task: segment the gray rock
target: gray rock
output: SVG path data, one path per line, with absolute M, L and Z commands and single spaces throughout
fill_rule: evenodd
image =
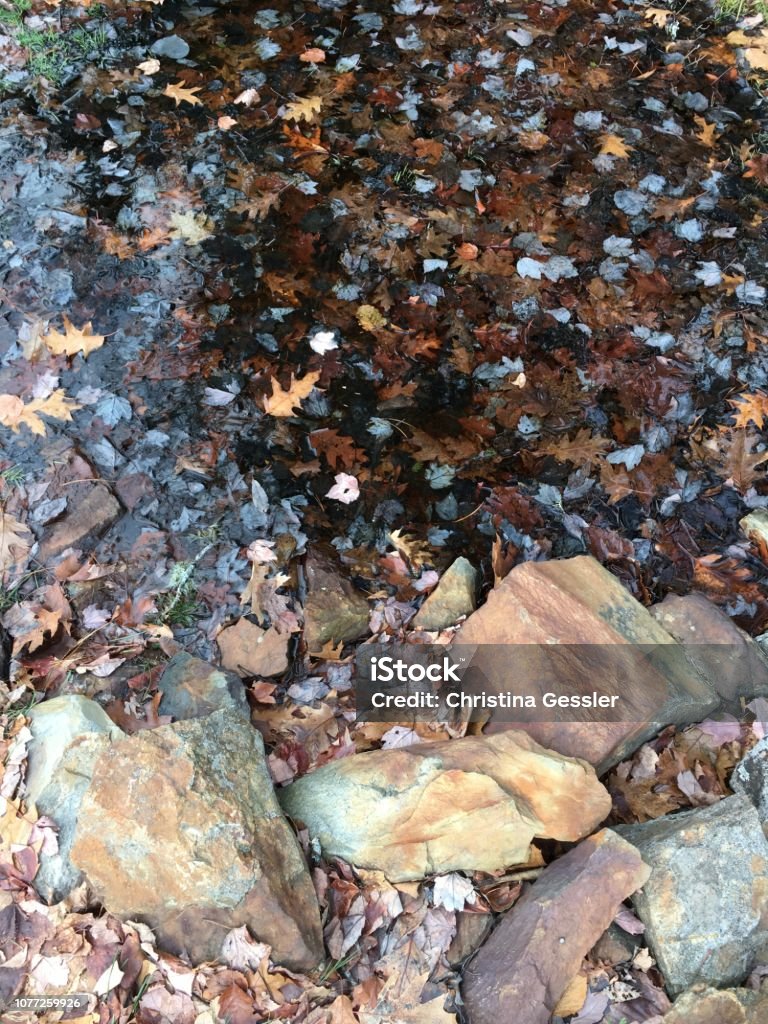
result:
M 174 656 L 167 664 L 158 682 L 158 687 L 162 694 L 160 714 L 171 715 L 176 721 L 202 717 L 225 708 L 236 714 L 248 716 L 249 710 L 242 682 L 237 676 L 219 670 L 202 660 L 183 652 Z
M 731 788 L 737 793 L 745 795 L 756 808 L 763 825 L 768 825 L 768 737 L 765 737 L 756 744 L 739 763 L 736 767 L 730 781 Z
M 677 995 L 698 981 L 718 985 L 738 984 L 747 976 L 756 958 L 768 952 L 768 845 L 756 810 L 745 796 L 737 795 L 713 805 L 635 825 L 615 829 L 637 848 L 652 870 L 650 879 L 632 899 L 637 913 L 646 926 L 644 937 L 656 958 L 671 994 Z
M 189 45 L 181 38 L 175 35 L 171 35 L 157 40 L 151 47 L 150 51 L 153 55 L 158 57 L 162 56 L 175 60 L 180 60 L 186 58 L 190 51 Z
M 455 624 L 459 618 L 470 614 L 476 607 L 478 576 L 477 571 L 465 557 L 459 557 L 449 567 L 440 580 L 436 588 L 419 610 L 413 621 L 414 627 L 429 630 L 438 630 Z
M 32 737 L 28 749 L 28 762 L 26 780 L 26 797 L 36 808 L 39 814 L 49 816 L 58 825 L 58 853 L 42 855 L 35 885 L 40 895 L 49 902 L 58 902 L 82 881 L 82 875 L 70 861 L 70 850 L 83 796 L 92 775 L 95 760 L 110 742 L 110 738 L 122 736 L 122 732 L 111 720 L 99 705 L 83 696 L 72 695 L 57 697 L 36 706 L 29 714 Z
M 259 940 L 272 945 L 274 959 L 296 969 L 314 969 L 323 951 L 318 902 L 298 841 L 279 808 L 268 771 L 261 736 L 244 718 L 227 710 L 145 731 L 110 744 L 100 755 L 83 798 L 71 854 L 73 863 L 84 873 L 94 895 L 112 914 L 144 920 L 154 929 L 163 947 L 198 962 L 219 957 L 226 933 L 245 924 Z

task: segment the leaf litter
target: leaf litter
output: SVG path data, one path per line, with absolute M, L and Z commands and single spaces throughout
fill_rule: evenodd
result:
M 295 976 L 269 963 L 269 950 L 242 932 L 229 936 L 227 963 L 193 968 L 157 952 L 147 926 L 91 915 L 79 902 L 47 908 L 33 892 L 38 853 L 55 833 L 16 799 L 24 769 L 25 705 L 67 687 L 104 698 L 127 731 L 160 725 L 157 667 L 181 646 L 216 661 L 216 637 L 240 619 L 254 630 L 275 629 L 291 665 L 280 677 L 250 681 L 251 702 L 279 784 L 356 750 L 446 737 L 444 726 L 353 726 L 350 650 L 331 642 L 311 659 L 297 644 L 306 599 L 302 565 L 309 544 L 329 552 L 370 601 L 372 633 L 401 638 L 419 605 L 456 553 L 471 555 L 490 583 L 521 560 L 591 552 L 646 603 L 673 591 L 702 590 L 754 636 L 768 627 L 765 551 L 737 528 L 745 512 L 768 505 L 764 432 L 768 363 L 761 254 L 767 138 L 755 71 L 764 67 L 765 30 L 713 22 L 706 10 L 557 3 L 512 13 L 484 8 L 470 37 L 462 4 L 398 4 L 385 20 L 375 9 L 287 3 L 265 12 L 237 2 L 212 12 L 109 1 L 102 16 L 61 9 L 62 32 L 102 22 L 108 43 L 98 62 L 73 59 L 57 81 L 35 75 L 13 31 L 1 43 L 10 68 L 0 97 L 3 218 L 0 257 L 0 564 L 8 681 L 2 684 L 4 838 L 0 859 L 4 992 L 84 988 L 99 994 L 95 1020 L 254 1021 L 269 1015 L 315 1023 L 454 1020 L 456 980 L 445 959 L 459 911 L 499 909 L 515 899 L 520 885 L 455 875 L 400 889 L 340 864 L 315 866 L 332 958 L 318 980 Z M 657 737 L 609 777 L 617 820 L 638 821 L 724 797 L 732 764 L 762 735 L 764 710 L 753 721 L 718 721 Z M 577 1021 L 652 1018 L 665 1010 L 657 971 L 643 959 L 626 967 L 595 965 Z M 119 501 L 119 518 L 96 518 L 91 535 L 68 534 L 69 520 L 100 485 Z M 170 32 L 189 45 L 189 59 L 149 58 L 149 42 Z M 34 16 L 53 26 L 57 9 L 35 3 Z

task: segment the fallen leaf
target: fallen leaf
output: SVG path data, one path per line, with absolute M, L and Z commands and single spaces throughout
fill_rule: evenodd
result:
M 283 109 L 283 119 L 297 121 L 312 121 L 317 113 L 321 110 L 323 99 L 321 96 L 311 96 L 287 103 Z
M 275 377 L 271 377 L 272 387 L 272 395 L 264 398 L 264 408 L 267 413 L 276 417 L 289 417 L 294 415 L 294 410 L 301 402 L 307 398 L 315 386 L 320 377 L 320 372 L 308 373 L 303 379 L 297 381 L 292 374 L 288 389 L 284 389 Z
M 14 574 L 23 570 L 32 541 L 30 532 L 26 526 L 11 515 L 0 510 L 0 578 L 4 578 L 6 573 Z
M 54 330 L 45 335 L 43 339 L 46 345 L 52 353 L 57 354 L 73 355 L 81 351 L 86 358 L 92 352 L 102 347 L 106 337 L 92 333 L 92 325 L 90 321 L 81 328 L 76 328 L 65 315 L 64 318 L 65 333 Z
M 175 100 L 176 108 L 182 102 L 186 102 L 192 105 L 201 105 L 201 101 L 195 94 L 201 90 L 203 86 L 191 87 L 187 87 L 185 82 L 180 81 L 173 84 L 168 84 L 164 90 L 163 95 Z
M 312 47 L 304 51 L 299 58 L 302 62 L 321 63 L 325 61 L 326 54 L 324 50 L 316 47 Z
M 633 151 L 633 147 L 627 144 L 617 135 L 607 133 L 600 136 L 599 141 L 601 145 L 600 155 L 608 155 L 620 158 L 628 158 L 629 154 Z
M 359 485 L 357 479 L 353 476 L 342 472 L 335 476 L 335 482 L 325 496 L 346 504 L 350 504 L 359 498 Z
M 433 905 L 443 907 L 449 911 L 462 911 L 466 904 L 474 904 L 476 900 L 476 894 L 471 881 L 457 872 L 437 877 L 434 882 L 433 895 Z
M 211 223 L 204 213 L 196 213 L 190 210 L 185 213 L 173 213 L 169 219 L 171 228 L 170 237 L 184 240 L 187 245 L 197 245 L 206 239 L 212 237 L 212 233 L 210 229 Z

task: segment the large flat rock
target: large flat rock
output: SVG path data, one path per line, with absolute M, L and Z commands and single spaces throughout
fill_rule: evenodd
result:
M 637 914 L 646 925 L 644 936 L 656 959 L 672 996 L 700 981 L 717 987 L 738 984 L 746 978 L 756 960 L 768 953 L 768 845 L 757 812 L 747 798 L 737 794 L 708 807 L 663 817 L 643 824 L 618 827 L 617 831 L 637 848 L 651 868 L 651 878 L 633 898 Z
M 49 816 L 58 827 L 58 852 L 53 854 L 41 852 L 39 869 L 35 879 L 35 887 L 42 897 L 52 903 L 62 901 L 82 880 L 82 874 L 70 861 L 70 852 L 83 795 L 91 779 L 95 761 L 112 739 L 124 735 L 97 703 L 79 694 L 55 697 L 38 705 L 29 712 L 31 738 L 29 745 L 26 781 L 26 799 L 36 807 L 39 814 Z
M 90 785 L 84 795 L 71 856 L 76 866 L 83 871 L 97 899 L 116 915 L 143 920 L 156 931 L 160 945 L 195 962 L 217 958 L 227 931 L 245 924 L 258 939 L 272 945 L 274 959 L 297 969 L 314 968 L 323 954 L 317 900 L 298 842 L 279 808 L 266 767 L 261 736 L 243 719 L 224 709 L 204 718 L 185 721 L 143 732 L 112 744 L 97 760 Z
M 579 969 L 585 955 L 610 924 L 622 901 L 643 885 L 649 873 L 637 850 L 611 830 L 604 830 L 586 840 L 544 870 L 538 880 L 501 919 L 494 932 L 467 967 L 464 975 L 463 996 L 470 1024 L 548 1024 L 558 1002 Z
M 362 753 L 329 763 L 278 792 L 280 801 L 291 818 L 304 823 L 327 855 L 341 857 L 358 867 L 382 870 L 392 881 L 420 879 L 430 874 L 459 870 L 494 870 L 527 860 L 531 840 L 538 836 L 573 841 L 589 833 L 609 814 L 609 796 L 589 764 L 545 750 L 523 733 L 511 732 L 493 737 L 477 737 Z
M 588 555 L 570 559 L 524 563 L 514 568 L 459 630 L 455 645 L 473 647 L 472 666 L 484 676 L 486 689 L 534 695 L 541 707 L 541 694 L 554 688 L 562 694 L 619 694 L 620 721 L 583 709 L 561 713 L 557 722 L 552 714 L 521 726 L 546 747 L 588 760 L 602 771 L 621 760 L 666 725 L 698 722 L 719 705 L 719 698 L 709 682 L 688 662 L 682 648 L 601 564 Z M 508 716 L 495 712 L 487 729 L 491 732 L 515 727 Z M 550 675 L 542 672 L 542 656 L 546 655 Z

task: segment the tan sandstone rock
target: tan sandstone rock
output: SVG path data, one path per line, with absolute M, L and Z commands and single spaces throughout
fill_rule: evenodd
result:
M 227 931 L 245 924 L 258 939 L 272 945 L 275 959 L 297 969 L 314 968 L 323 952 L 317 899 L 297 840 L 279 809 L 266 767 L 261 736 L 244 719 L 224 710 L 206 717 L 163 726 L 113 743 L 96 762 L 92 782 L 84 795 L 71 854 L 72 860 L 84 873 L 96 897 L 115 915 L 143 920 L 154 929 L 162 946 L 195 962 L 217 957 Z
M 589 555 L 569 559 L 517 565 L 459 630 L 454 646 L 474 648 L 471 665 L 484 676 L 484 689 L 534 695 L 540 704 L 543 691 L 578 695 L 592 693 L 621 696 L 613 720 L 583 709 L 548 715 L 523 727 L 543 745 L 562 753 L 586 759 L 601 771 L 616 763 L 668 724 L 698 722 L 720 703 L 712 687 L 686 659 L 683 649 L 615 577 Z M 512 728 L 509 715 L 495 713 L 486 732 Z
M 304 823 L 327 855 L 343 858 L 356 866 L 380 870 L 392 881 L 404 881 L 455 870 L 494 870 L 525 861 L 534 836 L 574 841 L 589 833 L 610 811 L 610 798 L 588 764 L 547 751 L 523 733 L 511 732 L 493 737 L 468 737 L 454 741 L 420 744 L 403 748 L 368 752 L 331 762 L 280 791 L 278 797 L 289 816 Z
M 544 870 L 538 880 L 502 918 L 493 933 L 464 971 L 463 997 L 470 1024 L 549 1024 L 554 1009 L 579 969 L 584 956 L 609 925 L 622 901 L 646 882 L 649 871 L 635 848 L 610 830 L 604 830 L 586 840 Z
M 665 1024 L 764 1024 L 768 1019 L 768 991 L 761 992 L 745 989 L 720 990 L 701 986 L 681 995 L 663 1019 Z

